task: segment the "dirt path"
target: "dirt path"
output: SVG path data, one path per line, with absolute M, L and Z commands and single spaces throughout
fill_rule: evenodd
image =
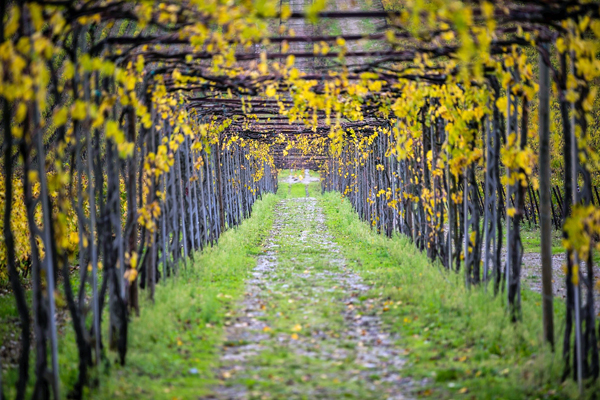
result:
M 219 373 L 221 384 L 215 388 L 211 399 L 405 399 L 412 381 L 402 377 L 403 351 L 393 346 L 394 338 L 382 331 L 380 318 L 375 314 L 372 303 L 363 296 L 369 288 L 360 277 L 347 268 L 339 246 L 335 243 L 325 224 L 325 216 L 315 197 L 285 199 L 276 206 L 276 217 L 270 236 L 264 244 L 264 254 L 258 257 L 257 264 L 246 287 L 244 299 L 226 324 L 227 339 L 223 348 Z

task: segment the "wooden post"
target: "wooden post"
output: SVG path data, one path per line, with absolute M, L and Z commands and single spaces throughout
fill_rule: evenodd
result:
M 224 230 L 225 220 L 224 212 L 223 195 L 222 174 L 221 161 L 221 155 L 220 157 L 221 149 L 221 140 L 220 135 L 218 143 L 216 150 L 216 166 L 215 166 L 217 174 L 218 197 L 220 222 L 220 228 L 221 233 Z
M 468 189 L 469 187 L 468 182 L 467 171 L 469 167 L 465 165 L 463 173 L 463 217 L 464 227 L 463 225 L 464 232 L 463 251 L 464 259 L 464 263 L 465 283 L 467 288 L 470 288 L 471 279 L 470 278 L 470 267 L 468 258 L 469 238 L 468 209 Z
M 510 183 L 507 183 L 506 200 L 506 217 L 507 235 L 506 239 L 507 245 L 506 266 L 505 271 L 506 287 L 507 297 L 509 293 L 510 277 L 510 273 L 511 265 L 510 261 L 512 257 L 511 251 L 510 218 L 508 211 L 510 207 L 510 198 L 511 194 L 510 189 Z M 507 95 L 507 106 L 506 129 L 506 140 L 508 141 L 510 135 L 511 111 L 511 105 L 510 84 L 509 84 L 506 91 Z M 506 173 L 509 180 L 511 173 L 510 168 L 507 168 Z
M 577 373 L 577 378 L 579 393 L 583 396 L 583 350 L 581 326 L 580 285 L 580 276 L 577 276 L 576 280 L 573 284 L 574 288 L 575 326 L 575 341 Z M 578 202 L 578 184 L 577 180 L 578 174 L 578 151 L 576 133 L 575 115 L 576 111 L 574 102 L 570 103 L 571 112 L 570 123 L 571 129 L 570 133 L 571 147 L 571 165 L 565 165 L 565 168 L 570 168 L 571 178 L 571 195 L 572 205 L 576 206 Z M 573 268 L 573 273 L 580 275 L 579 268 L 579 256 L 577 251 L 573 251 L 573 266 L 578 268 Z M 575 75 L 574 70 L 575 55 L 571 50 L 570 59 L 570 71 L 571 75 Z
M 554 348 L 553 307 L 552 274 L 552 239 L 551 235 L 552 223 L 551 216 L 552 206 L 551 202 L 550 159 L 550 86 L 549 69 L 541 53 L 539 59 L 539 77 L 540 81 L 539 100 L 539 150 L 540 216 L 541 250 L 543 327 L 545 340 Z M 544 50 L 548 51 L 548 45 L 543 45 Z

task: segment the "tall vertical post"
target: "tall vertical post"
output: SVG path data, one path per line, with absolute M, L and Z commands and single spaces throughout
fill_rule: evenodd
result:
M 84 128 L 86 133 L 87 151 L 88 189 L 90 224 L 90 257 L 92 273 L 92 307 L 93 319 L 92 323 L 94 335 L 96 358 L 96 366 L 100 365 L 101 346 L 100 343 L 100 313 L 98 287 L 98 256 L 96 244 L 96 213 L 95 194 L 93 170 L 94 147 L 92 141 L 89 122 Z M 89 76 L 85 81 L 84 91 L 86 103 L 90 101 L 89 86 Z
M 220 219 L 220 229 L 221 233 L 224 230 L 225 220 L 224 212 L 223 195 L 222 168 L 221 167 L 221 139 L 219 135 L 219 138 L 216 149 L 216 172 L 218 191 L 218 199 Z
M 469 166 L 464 166 L 463 179 L 464 180 L 463 187 L 463 208 L 464 238 L 463 245 L 464 263 L 465 283 L 467 288 L 470 288 L 470 281 L 471 283 L 470 274 L 469 255 L 468 251 L 469 245 L 469 229 L 468 206 L 468 170 Z
M 552 274 L 552 242 L 551 233 L 552 223 L 551 216 L 552 206 L 551 202 L 550 159 L 550 91 L 549 67 L 545 61 L 543 52 L 547 52 L 550 47 L 546 44 L 542 44 L 542 51 L 539 56 L 539 159 L 540 215 L 542 279 L 542 300 L 543 322 L 544 339 L 554 348 L 553 305 Z
M 36 143 L 38 159 L 38 168 L 40 188 L 39 196 L 41 200 L 42 206 L 43 222 L 42 239 L 45 251 L 44 260 L 44 267 L 46 275 L 47 285 L 48 316 L 51 351 L 51 360 L 52 364 L 51 379 L 55 400 L 60 398 L 60 387 L 58 357 L 58 343 L 56 321 L 55 315 L 56 311 L 54 292 L 55 288 L 54 273 L 54 267 L 52 251 L 51 222 L 51 213 L 44 160 L 45 160 L 44 150 L 42 138 L 42 130 L 39 119 L 39 111 L 36 99 L 32 101 L 33 115 L 33 129 L 32 136 Z
M 507 300 L 509 297 L 511 273 L 510 275 L 511 267 L 512 254 L 511 239 L 511 230 L 510 225 L 511 219 L 510 214 L 508 211 L 510 207 L 511 190 L 510 179 L 511 171 L 508 166 L 506 170 L 507 177 L 506 204 L 506 215 L 507 235 L 506 239 L 507 241 L 506 270 L 505 268 L 506 290 Z M 510 92 L 511 88 L 509 83 L 506 90 L 507 95 L 507 103 L 506 126 L 506 140 L 508 142 L 511 131 L 511 97 Z M 510 307 L 510 301 L 507 301 L 507 306 Z
M 575 317 L 575 329 L 577 376 L 578 387 L 580 395 L 583 394 L 583 348 L 582 343 L 581 320 L 579 262 L 577 251 L 573 251 L 573 274 L 578 276 L 573 276 Z M 577 144 L 575 115 L 576 111 L 574 102 L 571 102 L 571 116 L 570 120 L 571 130 L 571 166 L 564 166 L 571 169 L 571 195 L 572 205 L 575 206 L 578 202 L 578 184 L 577 180 L 578 176 L 578 151 Z M 574 76 L 574 64 L 575 60 L 574 51 L 570 52 L 570 73 Z

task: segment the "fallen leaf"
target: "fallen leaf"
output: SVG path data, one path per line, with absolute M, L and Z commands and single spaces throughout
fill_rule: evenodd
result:
M 458 393 L 463 394 L 468 392 L 468 388 L 465 387 L 461 388 L 458 392 Z
M 264 332 L 268 332 L 272 331 L 272 328 L 268 327 L 270 326 L 265 326 L 264 328 L 263 326 L 263 330 Z
M 302 330 L 302 326 L 300 324 L 296 324 L 292 329 L 293 332 L 298 332 Z
M 294 340 L 298 340 L 299 336 L 295 333 L 291 335 L 291 338 Z

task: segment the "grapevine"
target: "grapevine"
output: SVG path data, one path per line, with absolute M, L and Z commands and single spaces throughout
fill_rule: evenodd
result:
M 593 84 L 599 77 L 600 8 L 594 1 L 407 2 L 403 10 L 358 11 L 326 11 L 321 1 L 301 13 L 278 1 L 226 3 L 215 1 L 0 1 L 0 89 L 3 162 L 0 186 L 3 213 L 0 252 L 0 279 L 10 281 L 20 315 L 22 348 L 17 398 L 24 398 L 29 380 L 34 379 L 34 398 L 61 398 L 55 314 L 57 298 L 66 300 L 76 340 L 80 365 L 78 381 L 69 393 L 79 399 L 89 382 L 89 369 L 98 367 L 109 351 L 116 351 L 120 364 L 126 363 L 129 316 L 138 313 L 141 288 L 154 300 L 156 285 L 177 274 L 197 252 L 214 245 L 225 230 L 240 225 L 262 194 L 277 191 L 277 175 L 291 152 L 321 172 L 323 191 L 336 190 L 348 198 L 359 215 L 383 235 L 406 234 L 435 264 L 464 275 L 465 286 L 475 290 L 478 285 L 506 298 L 512 322 L 520 321 L 522 245 L 521 232 L 524 221 L 541 225 L 546 339 L 553 347 L 550 225 L 561 226 L 566 250 L 567 313 L 563 352 L 565 378 L 572 374 L 579 384 L 600 374 L 597 322 L 594 313 L 593 253 L 599 249 L 600 222 L 599 175 L 597 88 Z M 367 35 L 296 35 L 286 24 L 299 19 L 314 21 L 347 18 L 386 18 L 385 31 Z M 310 59 L 328 60 L 327 68 L 307 70 L 299 65 Z M 377 42 L 382 46 L 365 52 L 351 46 L 362 39 Z M 74 288 L 68 277 L 77 265 L 80 285 Z M 33 300 L 27 303 L 23 281 L 31 282 Z M 34 377 L 29 376 L 30 347 L 35 354 Z M 553 182 L 564 184 L 560 195 L 551 191 Z M 297 43 L 311 47 L 313 51 L 298 51 Z M 30 346 L 30 330 L 34 331 L 35 345 Z M 109 320 L 101 321 L 106 308 Z

